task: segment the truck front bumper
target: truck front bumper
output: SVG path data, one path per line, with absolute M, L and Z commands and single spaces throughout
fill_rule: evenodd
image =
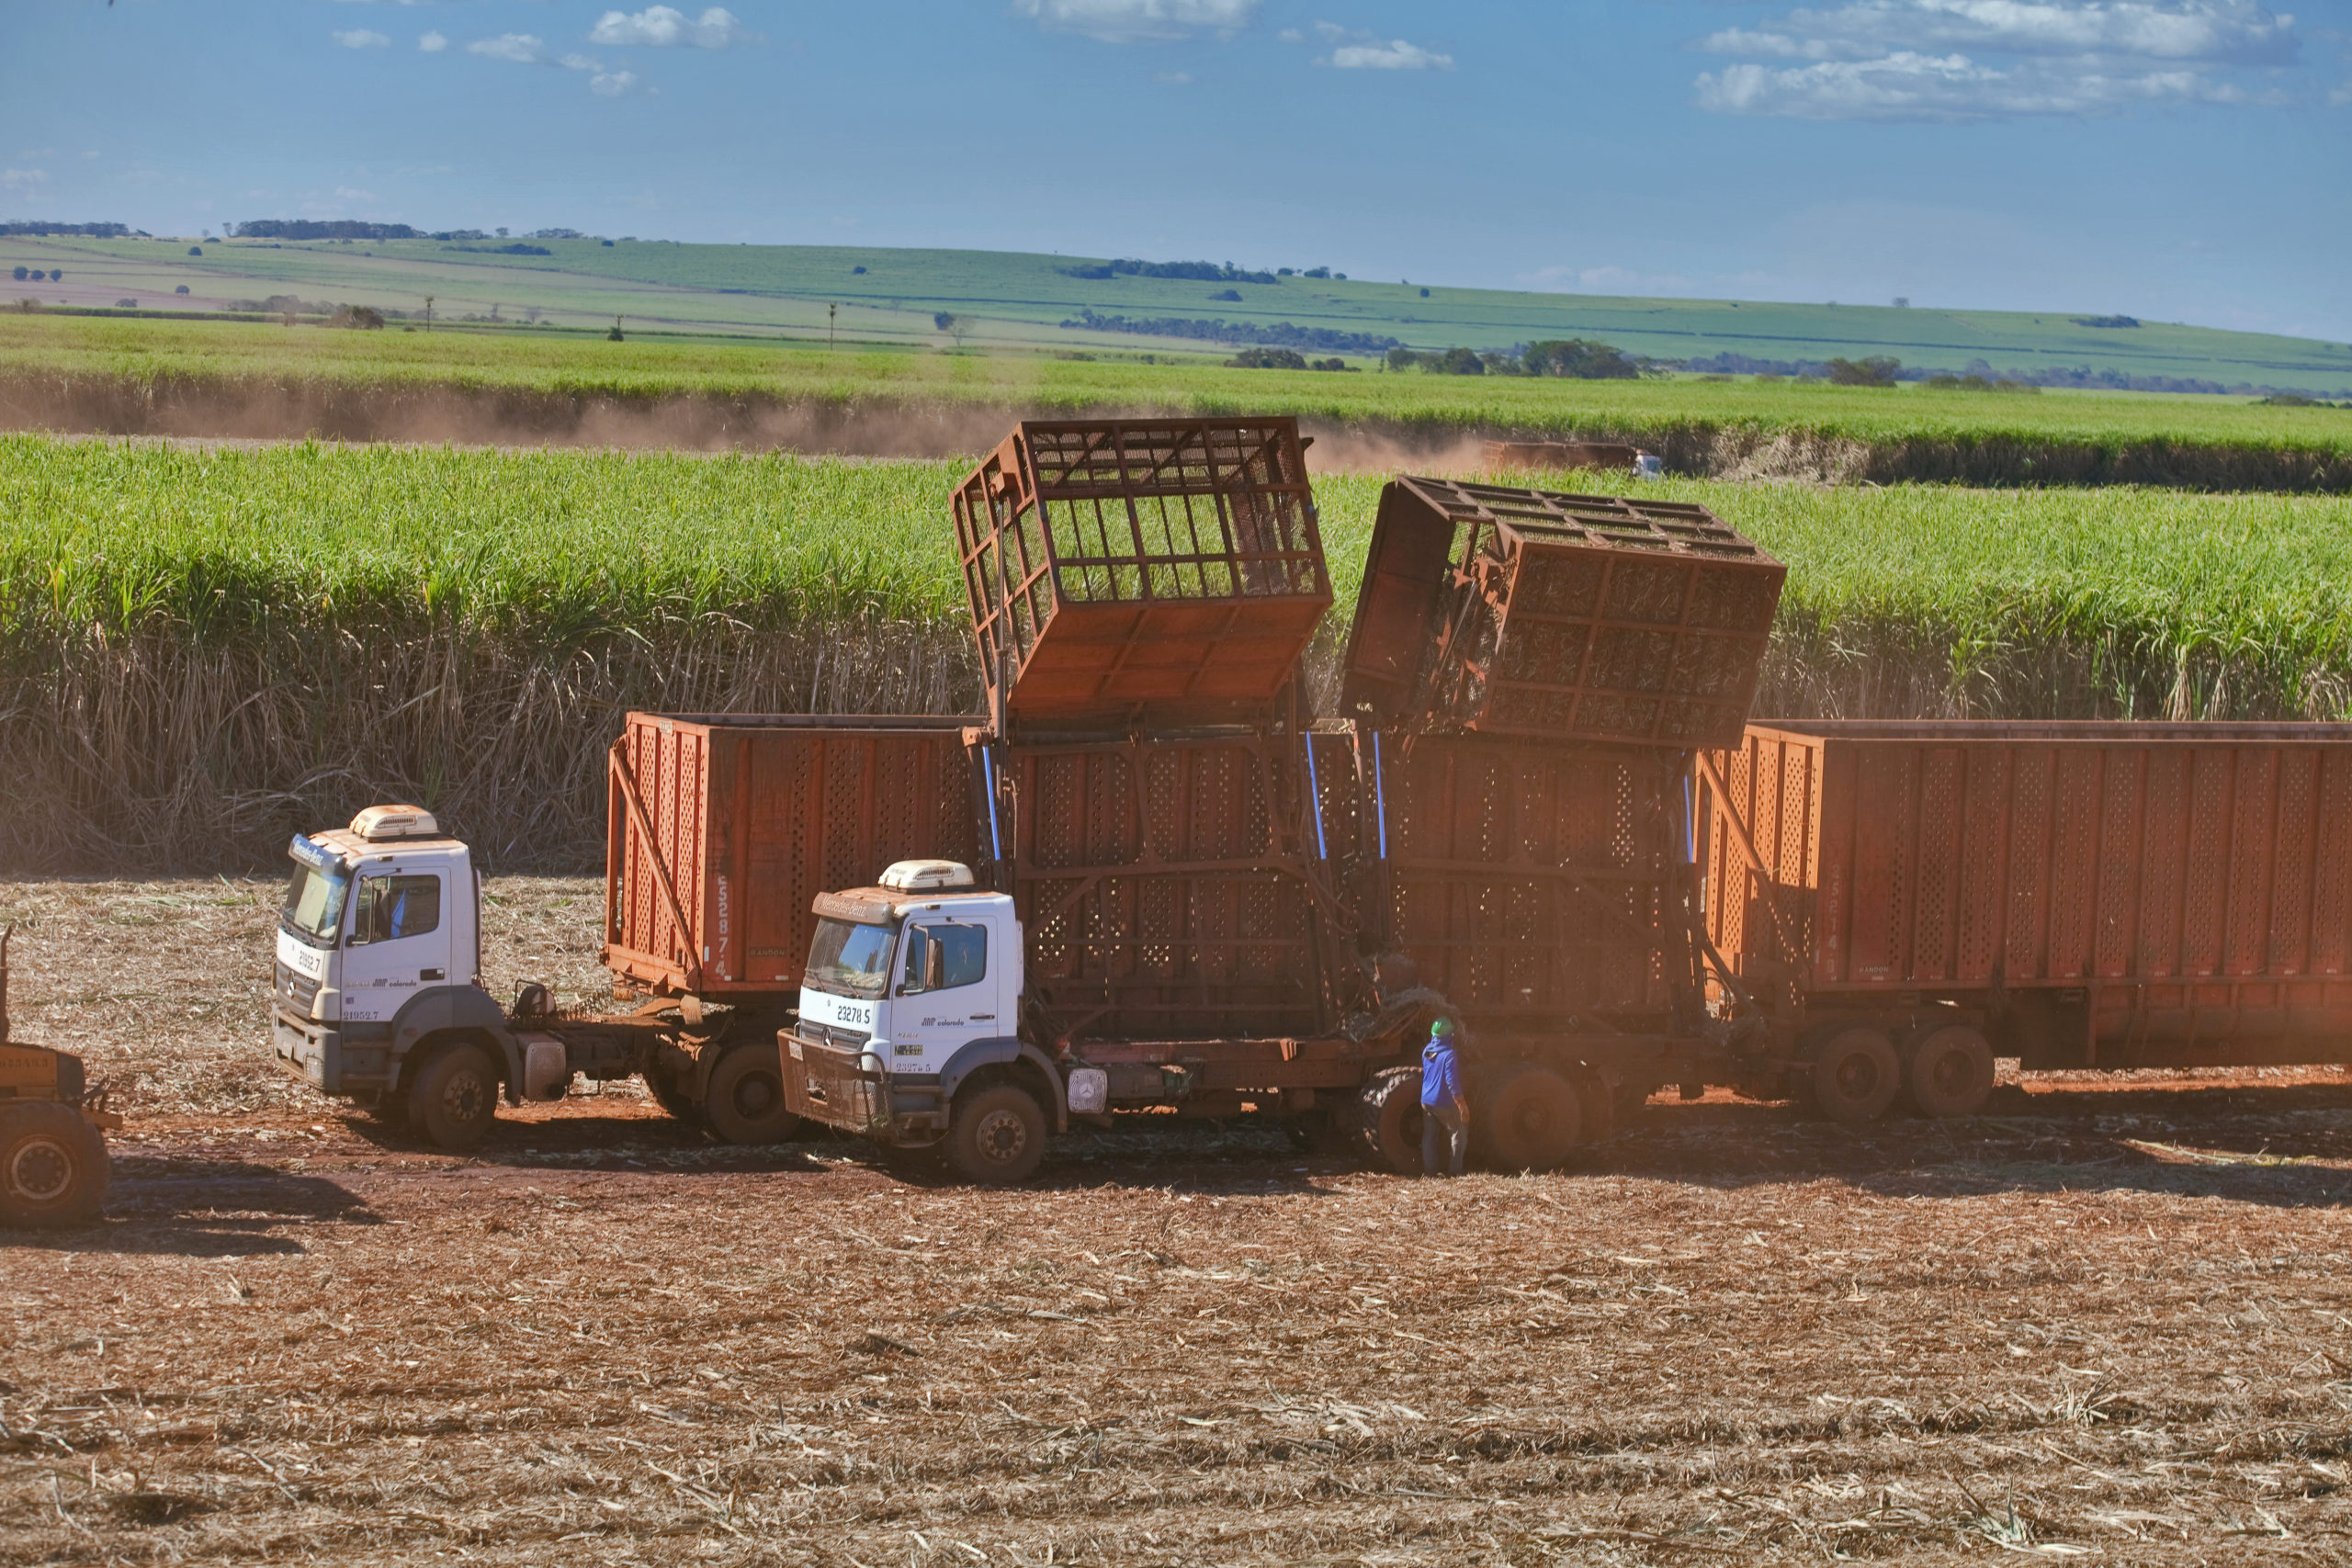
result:
M 937 1081 L 910 1081 L 865 1066 L 860 1053 L 807 1038 L 789 1029 L 779 1035 L 786 1095 L 790 1111 L 801 1118 L 888 1143 L 928 1144 L 945 1130 Z
M 328 1094 L 372 1100 L 391 1086 L 390 1039 L 354 1040 L 337 1025 L 310 1020 L 278 1006 L 273 1009 L 271 1026 L 273 1054 L 282 1071 Z

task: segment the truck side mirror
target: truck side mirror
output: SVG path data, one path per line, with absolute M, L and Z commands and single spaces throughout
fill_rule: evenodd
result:
M 923 987 L 926 991 L 935 991 L 942 988 L 944 981 L 944 943 L 934 937 L 925 942 L 923 965 Z

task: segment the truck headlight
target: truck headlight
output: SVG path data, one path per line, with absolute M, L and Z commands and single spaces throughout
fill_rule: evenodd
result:
M 311 1011 L 311 1018 L 320 1021 L 340 1021 L 341 993 L 338 988 L 322 987 L 316 993 Z

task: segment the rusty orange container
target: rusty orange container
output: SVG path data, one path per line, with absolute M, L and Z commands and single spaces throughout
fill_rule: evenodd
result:
M 2048 1053 L 2041 1065 L 2156 1066 L 2340 1062 L 2352 1054 L 2352 725 L 1781 721 L 1750 726 L 1740 746 L 1701 755 L 1707 925 L 1715 943 L 1751 987 L 1805 1017 L 1955 1002 L 1995 1017 L 2030 1012 L 2047 1026 L 2020 1035 L 2022 1054 Z
M 1219 717 L 1270 702 L 1289 680 L 1332 596 L 1295 421 L 1284 417 L 1023 423 L 960 484 L 952 502 L 963 569 L 991 708 L 1013 726 L 1100 719 L 1152 726 Z
M 1786 568 L 1701 506 L 1638 498 L 1592 497 L 1407 476 L 1384 489 L 1345 664 L 1342 705 L 1349 716 L 1380 725 L 1425 724 L 1532 739 L 1627 742 L 1682 748 L 1735 744 L 1747 716 Z
M 871 884 L 894 860 L 937 857 L 974 862 L 976 806 L 963 719 L 900 716 L 674 716 L 632 712 L 609 757 L 605 963 L 623 982 L 646 992 L 724 998 L 797 994 L 814 931 L 817 893 Z

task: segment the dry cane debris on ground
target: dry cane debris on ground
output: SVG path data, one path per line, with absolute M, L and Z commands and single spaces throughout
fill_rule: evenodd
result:
M 1028 1189 L 987 1194 L 895 1174 L 842 1142 L 722 1150 L 620 1092 L 510 1117 L 478 1158 L 436 1156 L 270 1077 L 260 1043 L 270 890 L 221 883 L 19 885 L 0 889 L 0 918 L 23 919 L 17 1032 L 79 1048 L 133 1085 L 110 1217 L 92 1231 L 0 1244 L 0 1560 L 840 1563 L 1928 1562 L 2081 1555 L 2109 1562 L 2352 1562 L 2351 1091 L 2337 1074 L 2010 1087 L 1990 1116 L 1849 1134 L 1725 1099 L 1651 1108 L 1640 1128 L 1571 1173 L 1421 1184 L 1295 1154 L 1278 1131 L 1209 1127 L 1071 1139 Z M 493 885 L 492 973 L 594 994 L 594 884 Z

